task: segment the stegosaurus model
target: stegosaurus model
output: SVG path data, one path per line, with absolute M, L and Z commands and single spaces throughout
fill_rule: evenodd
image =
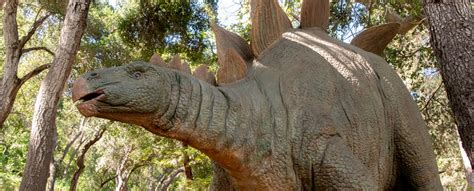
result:
M 191 76 L 189 66 L 176 57 L 167 65 L 159 56 L 154 55 L 149 63 L 137 62 L 119 67 L 93 71 L 85 74 L 75 82 L 73 89 L 73 101 L 82 100 L 77 107 L 82 114 L 140 125 L 154 134 L 179 140 L 203 152 L 214 161 L 214 179 L 210 189 L 215 190 L 377 190 L 409 189 L 426 190 L 442 190 L 430 138 L 420 114 L 408 91 L 394 70 L 378 55 L 397 32 L 399 23 L 391 23 L 371 28 L 357 36 L 350 45 L 332 38 L 325 33 L 329 15 L 329 1 L 315 1 L 307 0 L 303 2 L 300 29 L 292 29 L 290 21 L 279 6 L 276 0 L 253 0 L 251 4 L 252 25 L 250 46 L 240 37 L 217 26 L 212 26 L 216 36 L 219 67 L 217 79 L 202 65 Z

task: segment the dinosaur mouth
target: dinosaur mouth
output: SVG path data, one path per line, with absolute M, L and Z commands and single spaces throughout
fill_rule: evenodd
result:
M 74 103 L 78 109 L 80 113 L 87 117 L 95 116 L 98 112 L 98 110 L 97 103 L 106 96 L 102 88 L 97 90 L 93 92 L 87 93 L 81 96 L 77 96 L 80 98 L 73 99 Z
M 97 114 L 99 109 L 97 104 L 100 102 L 104 101 L 104 99 L 106 95 L 104 91 L 104 88 L 99 88 L 92 91 L 90 89 L 88 85 L 86 80 L 82 78 L 80 78 L 73 84 L 72 93 L 72 99 L 74 103 L 78 109 L 80 113 L 87 117 L 89 117 L 93 116 Z
M 105 95 L 103 90 L 102 89 L 98 89 L 98 90 L 89 93 L 79 97 L 76 101 L 79 101 L 81 103 L 90 102 L 88 101 L 94 100 L 98 100 L 103 97 L 105 96 L 103 95 Z

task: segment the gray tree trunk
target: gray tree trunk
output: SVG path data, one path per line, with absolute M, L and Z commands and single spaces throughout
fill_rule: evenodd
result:
M 19 38 L 17 21 L 16 20 L 18 4 L 18 0 L 7 0 L 5 5 L 3 23 L 3 27 L 6 58 L 3 67 L 4 74 L 0 79 L 0 128 L 2 128 L 4 122 L 10 113 L 17 94 L 20 88 L 26 81 L 40 73 L 42 71 L 49 67 L 49 64 L 42 65 L 21 78 L 17 76 L 19 61 L 22 53 L 35 50 L 45 50 L 51 52 L 46 47 L 38 47 L 23 49 L 25 45 L 31 38 L 37 29 L 49 16 L 49 14 L 35 21 L 29 32 L 19 40 Z M 1 6 L 4 2 L 0 2 Z
M 55 189 L 55 182 L 58 174 L 57 172 L 59 168 L 59 165 L 62 164 L 68 152 L 71 147 L 75 142 L 77 140 L 81 137 L 82 133 L 82 131 L 79 131 L 69 143 L 67 144 L 62 153 L 62 155 L 59 159 L 55 160 L 54 157 L 50 165 L 50 176 L 48 180 L 48 184 L 47 190 L 50 191 L 54 191 Z
M 191 162 L 190 158 L 186 150 L 188 146 L 185 144 L 183 144 L 183 165 L 186 179 L 189 180 L 193 180 L 192 166 L 191 168 L 190 163 Z
M 115 191 L 127 191 L 128 189 L 127 184 L 130 173 L 127 172 L 127 162 L 129 162 L 130 153 L 134 150 L 133 149 L 132 147 L 127 147 L 123 150 L 125 151 L 124 156 L 121 160 L 119 165 L 116 170 L 116 174 L 115 178 L 116 182 L 116 186 Z
M 474 125 L 473 121 L 474 103 L 474 75 L 473 71 L 474 67 L 474 16 L 469 0 L 424 0 L 424 11 L 428 19 L 431 38 L 431 44 L 438 59 L 441 74 L 456 122 L 463 147 L 470 161 L 471 167 L 468 171 L 472 172 L 472 166 L 474 166 Z
M 159 190 L 162 191 L 167 191 L 169 187 L 173 182 L 179 174 L 185 172 L 185 171 L 184 167 L 177 169 L 168 175 L 168 176 L 159 187 Z
M 50 191 L 54 191 L 54 189 L 57 175 L 56 177 L 56 173 L 58 166 L 57 166 L 55 161 L 53 159 L 53 161 L 50 165 L 50 176 L 47 183 L 47 190 Z
M 45 190 L 48 177 L 49 177 L 49 165 L 52 159 L 54 142 L 53 138 L 56 131 L 56 120 L 57 104 L 64 90 L 65 83 L 71 71 L 72 65 L 79 47 L 82 36 L 86 27 L 86 20 L 91 0 L 70 0 L 68 6 L 63 26 L 61 30 L 60 40 L 56 51 L 56 55 L 49 71 L 46 77 L 43 81 L 40 88 L 35 105 L 27 159 L 20 188 L 21 191 L 27 191 Z
M 19 80 L 17 76 L 17 72 L 20 52 L 19 48 L 19 43 L 18 28 L 16 19 L 18 3 L 18 0 L 10 0 L 6 2 L 4 11 L 3 28 L 5 46 L 5 50 L 6 56 L 4 65 L 2 82 L 0 90 L 0 128 L 4 122 L 12 106 L 13 99 L 11 95 L 16 94 L 15 89 L 15 84 L 19 84 Z

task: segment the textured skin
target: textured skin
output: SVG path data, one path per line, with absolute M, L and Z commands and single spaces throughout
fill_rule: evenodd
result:
M 215 87 L 178 71 L 138 62 L 116 68 L 100 70 L 85 74 L 75 85 L 75 92 L 102 90 L 105 95 L 77 106 L 82 114 L 137 124 L 158 135 L 180 140 L 208 155 L 216 164 L 216 176 L 210 189 L 217 190 L 364 190 L 389 190 L 409 187 L 420 190 L 442 190 L 430 138 L 417 108 L 406 88 L 398 76 L 381 57 L 333 39 L 320 30 L 315 28 L 288 32 L 260 55 L 254 62 L 245 79 L 223 87 Z M 143 74 L 137 80 L 132 77 L 137 70 Z M 75 100 L 84 95 L 75 95 Z

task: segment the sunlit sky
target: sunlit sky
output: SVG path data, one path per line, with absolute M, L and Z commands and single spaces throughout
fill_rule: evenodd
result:
M 237 15 L 237 13 L 240 7 L 239 3 L 243 0 L 221 0 L 219 1 L 218 2 L 218 19 L 221 25 L 228 26 L 235 24 L 239 22 Z

